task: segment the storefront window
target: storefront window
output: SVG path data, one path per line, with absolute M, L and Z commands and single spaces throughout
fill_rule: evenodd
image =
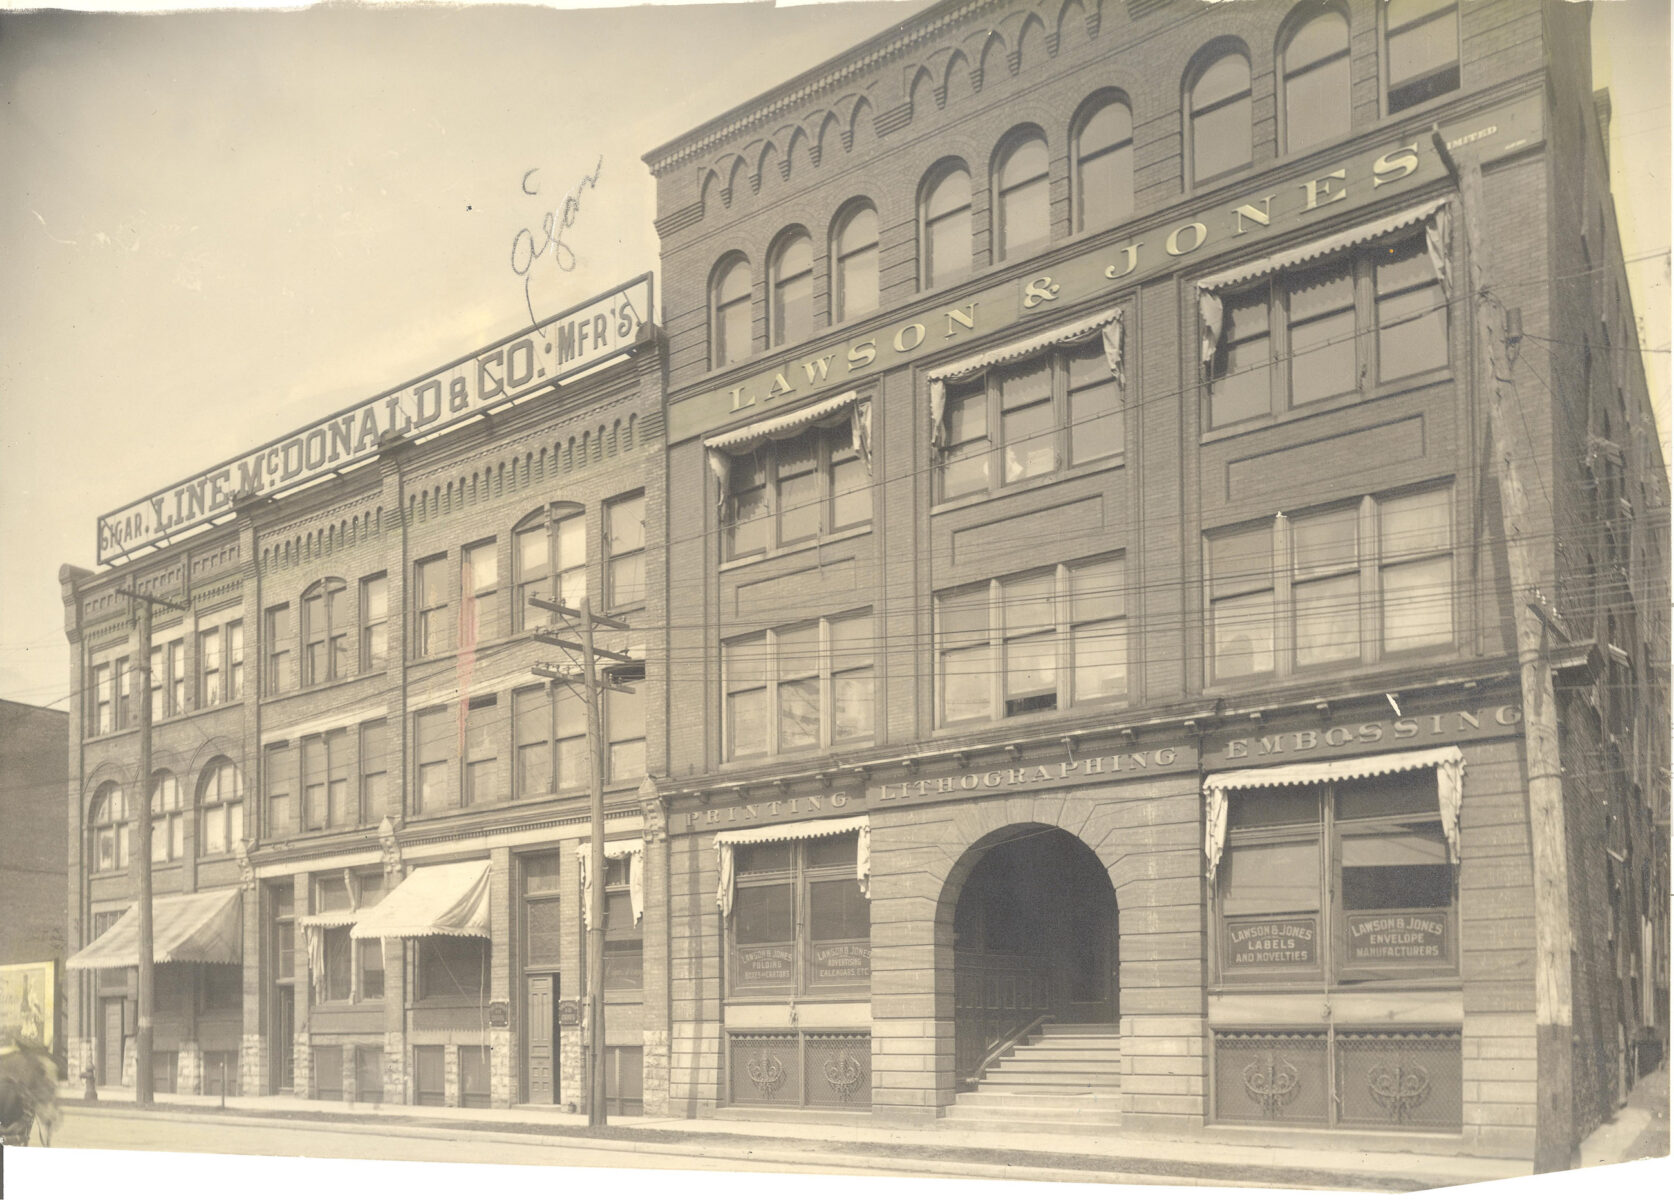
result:
M 738 847 L 735 852 L 736 889 L 732 912 L 731 982 L 734 993 L 796 994 L 865 991 L 870 987 L 870 903 L 856 876 L 857 837 L 852 835 Z

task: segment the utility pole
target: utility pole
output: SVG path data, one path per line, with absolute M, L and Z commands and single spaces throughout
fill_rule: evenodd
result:
M 139 675 L 140 731 L 139 797 L 134 851 L 138 858 L 139 899 L 137 985 L 137 1016 L 135 1070 L 135 1103 L 145 1107 L 154 1101 L 152 1066 L 154 987 L 153 879 L 151 851 L 152 827 L 151 792 L 153 716 L 151 694 L 152 606 L 156 604 L 183 611 L 185 604 L 126 589 L 117 592 L 139 602 L 139 645 L 135 657 Z
M 587 716 L 591 835 L 589 859 L 586 992 L 588 1125 L 595 1128 L 606 1125 L 604 1018 L 605 871 L 603 783 L 606 771 L 605 753 L 600 716 L 600 682 L 595 658 L 601 656 L 630 665 L 637 661 L 629 655 L 597 648 L 594 643 L 595 624 L 626 631 L 627 624 L 592 613 L 589 599 L 583 595 L 576 609 L 532 596 L 529 603 L 568 619 L 576 626 L 580 642 L 570 641 L 553 630 L 536 631 L 535 640 L 581 654 L 582 694 Z M 545 678 L 571 680 L 571 674 L 549 663 L 535 666 L 535 673 Z M 601 687 L 626 692 L 633 689 L 607 681 Z
M 1574 1153 L 1572 959 L 1566 830 L 1553 673 L 1545 651 L 1548 634 L 1531 542 L 1535 535 L 1508 430 L 1510 367 L 1504 306 L 1489 293 L 1481 217 L 1483 204 L 1481 166 L 1474 157 L 1455 162 L 1437 128 L 1431 140 L 1459 187 L 1470 260 L 1470 286 L 1478 341 L 1486 358 L 1485 388 L 1493 453 L 1497 468 L 1514 613 L 1524 721 L 1535 905 L 1536 1103 L 1536 1146 L 1533 1164 L 1535 1172 L 1568 1170 Z

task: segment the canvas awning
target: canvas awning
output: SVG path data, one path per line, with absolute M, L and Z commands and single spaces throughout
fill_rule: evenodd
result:
M 853 832 L 858 834 L 856 877 L 863 891 L 869 898 L 870 851 L 869 819 L 866 815 L 857 817 L 787 823 L 744 830 L 720 832 L 715 835 L 714 843 L 718 858 L 719 878 L 716 901 L 724 914 L 730 915 L 735 883 L 734 848 L 738 846 L 831 837 Z
M 1228 270 L 1198 280 L 1202 335 L 1201 354 L 1204 365 L 1210 364 L 1219 347 L 1223 326 L 1222 293 L 1243 284 L 1345 250 L 1424 222 L 1426 226 L 1426 248 L 1446 299 L 1451 297 L 1449 246 L 1451 239 L 1450 210 L 1446 196 L 1395 213 L 1326 238 L 1319 239 L 1291 249 L 1246 262 Z
M 1228 814 L 1227 793 L 1233 790 L 1326 783 L 1431 768 L 1436 770 L 1439 812 L 1451 862 L 1459 862 L 1459 815 L 1462 793 L 1463 753 L 1456 745 L 1425 750 L 1217 773 L 1206 776 L 1202 786 L 1206 809 L 1205 851 L 1208 879 L 1213 882 L 1226 841 Z
M 243 930 L 241 896 L 237 887 L 191 894 L 158 896 L 153 899 L 153 962 L 158 963 L 196 962 L 238 964 L 242 961 Z M 68 959 L 65 966 L 76 969 L 105 969 L 138 966 L 139 957 L 139 908 L 131 906 L 106 932 Z
M 945 433 L 943 422 L 946 400 L 946 384 L 975 376 L 995 367 L 1022 359 L 1046 349 L 1101 335 L 1106 363 L 1120 387 L 1125 388 L 1124 357 L 1125 335 L 1123 311 L 1120 307 L 1106 310 L 1033 336 L 929 371 L 932 446 L 941 447 Z
M 607 859 L 628 859 L 628 883 L 631 908 L 636 925 L 643 917 L 643 858 L 644 846 L 642 838 L 605 843 L 603 856 Z M 583 915 L 586 929 L 592 929 L 594 925 L 589 880 L 591 845 L 583 842 L 577 849 L 580 871 Z
M 731 457 L 753 451 L 765 442 L 789 439 L 816 425 L 835 426 L 846 420 L 850 423 L 851 444 L 871 473 L 871 402 L 860 398 L 858 391 L 850 390 L 838 395 L 707 438 L 704 442 L 710 467 L 719 482 L 723 506 L 728 494 Z
M 362 911 L 350 934 L 354 939 L 406 938 L 429 936 L 490 937 L 490 886 L 488 861 L 481 860 L 417 867 L 374 908 Z

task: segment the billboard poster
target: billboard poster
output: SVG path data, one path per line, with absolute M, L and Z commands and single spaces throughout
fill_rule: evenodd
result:
M 57 1040 L 56 1001 L 57 989 L 57 962 L 0 965 L 0 1039 L 30 1041 L 56 1050 Z

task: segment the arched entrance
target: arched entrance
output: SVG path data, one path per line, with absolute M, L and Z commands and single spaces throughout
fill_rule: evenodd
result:
M 1058 1022 L 1114 1024 L 1118 1014 L 1116 898 L 1105 866 L 1087 845 L 1061 828 L 1029 823 L 1000 829 L 974 845 L 965 857 L 971 864 L 952 906 L 956 1081 L 961 1085 L 977 1076 L 986 1057 L 1043 1018 Z

